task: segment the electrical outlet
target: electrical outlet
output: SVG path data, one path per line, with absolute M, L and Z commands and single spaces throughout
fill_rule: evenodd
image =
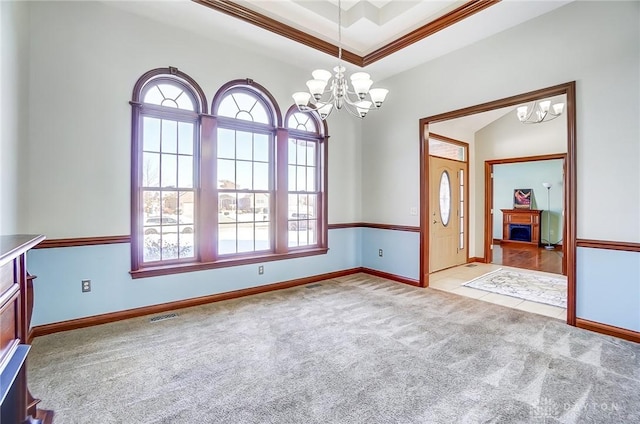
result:
M 417 207 L 411 207 L 410 210 L 410 215 L 412 216 L 416 216 L 417 214 Z
M 383 249 L 379 249 L 378 254 L 379 257 L 383 257 Z
M 90 292 L 91 290 L 91 280 L 82 280 L 82 285 L 81 285 L 83 294 L 85 292 Z
M 264 265 L 263 267 L 262 265 L 258 267 L 258 273 L 259 275 L 263 275 L 264 273 Z

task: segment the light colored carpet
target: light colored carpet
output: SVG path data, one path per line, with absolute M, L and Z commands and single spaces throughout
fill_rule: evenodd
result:
M 181 310 L 176 318 L 150 323 L 149 316 L 35 338 L 28 365 L 29 386 L 34 396 L 42 399 L 41 408 L 56 410 L 56 424 L 119 423 L 223 423 L 227 424 L 282 423 L 622 423 L 640 422 L 640 345 L 571 327 L 561 321 L 435 290 L 416 288 L 359 273 L 309 287 L 301 287 Z
M 557 278 L 530 272 L 520 272 L 504 269 L 500 269 L 478 277 L 463 284 L 464 286 L 514 297 L 535 302 L 566 308 L 567 296 L 567 283 L 565 278 Z

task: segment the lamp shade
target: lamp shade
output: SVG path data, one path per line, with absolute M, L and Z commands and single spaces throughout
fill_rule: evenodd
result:
M 382 88 L 375 88 L 369 90 L 369 94 L 371 99 L 376 107 L 380 107 L 384 101 L 387 95 L 389 90 Z
M 311 97 L 311 94 L 307 92 L 294 92 L 292 96 L 296 105 L 300 108 L 306 107 L 308 104 Z
M 311 94 L 318 101 L 321 97 L 327 84 L 327 81 L 319 80 L 320 79 L 315 79 L 313 80 L 309 80 L 306 84 Z
M 323 69 L 317 69 L 312 72 L 313 79 L 316 80 L 321 80 L 326 82 L 330 81 L 329 80 L 332 76 L 331 72 L 328 71 Z

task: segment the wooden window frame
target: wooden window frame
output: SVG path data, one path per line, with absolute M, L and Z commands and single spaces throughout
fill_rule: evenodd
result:
M 141 278 L 251 264 L 324 254 L 328 252 L 327 182 L 328 132 L 326 122 L 311 114 L 319 131 L 314 138 L 309 132 L 299 131 L 283 126 L 282 116 L 274 98 L 265 88 L 250 79 L 233 80 L 220 87 L 214 96 L 211 106 L 212 115 L 208 113 L 206 98 L 203 91 L 191 77 L 174 67 L 153 69 L 140 77 L 134 87 L 132 99 L 131 186 L 131 278 Z M 186 116 L 184 111 L 143 103 L 143 95 L 148 84 L 160 80 L 164 82 L 177 83 L 195 99 L 196 145 L 194 149 L 195 195 L 194 258 L 146 263 L 142 262 L 144 241 L 141 201 L 142 144 L 140 127 L 144 116 L 164 117 L 169 119 Z M 218 255 L 218 191 L 217 182 L 204 176 L 214 175 L 217 158 L 217 133 L 218 127 L 244 131 L 258 128 L 271 134 L 273 142 L 270 148 L 270 175 L 273 180 L 269 212 L 272 228 L 271 250 Z M 287 148 L 290 137 L 298 137 L 317 142 L 317 175 L 319 187 L 318 195 L 317 244 L 288 248 L 288 155 Z M 258 97 L 271 115 L 272 126 L 238 119 L 214 115 L 225 96 L 238 91 L 244 91 Z M 298 111 L 294 104 L 287 112 L 286 118 Z

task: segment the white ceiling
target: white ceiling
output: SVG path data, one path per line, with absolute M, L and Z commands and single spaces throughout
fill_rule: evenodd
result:
M 298 67 L 302 63 L 310 63 L 313 68 L 322 67 L 331 69 L 336 63 L 336 58 L 236 18 L 188 0 L 118 1 L 101 0 L 104 4 L 147 17 L 173 27 L 179 27 L 212 40 L 219 40 L 261 53 L 270 53 L 287 63 Z M 411 68 L 445 54 L 471 44 L 566 4 L 574 0 L 504 0 L 432 35 L 365 67 L 373 79 L 378 81 Z M 343 14 L 342 47 L 359 55 L 365 55 L 458 7 L 465 2 L 446 0 L 437 1 L 429 0 L 344 0 L 342 4 Z M 338 45 L 337 0 L 242 0 L 234 2 L 333 44 Z M 348 71 L 352 71 L 356 66 L 347 64 Z

